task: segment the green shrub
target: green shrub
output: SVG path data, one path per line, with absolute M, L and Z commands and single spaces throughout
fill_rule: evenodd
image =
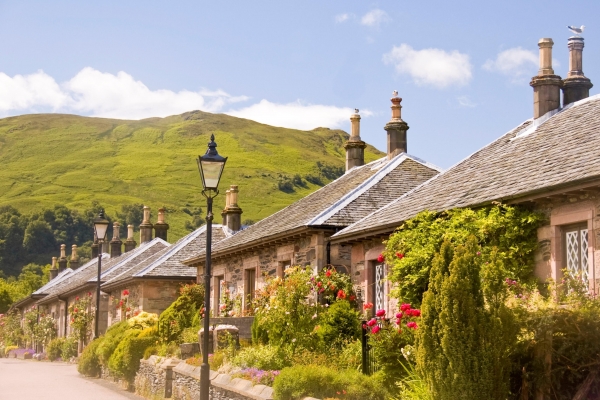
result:
M 268 344 L 268 333 L 266 329 L 262 326 L 260 322 L 260 318 L 255 317 L 251 326 L 252 343 L 255 345 L 264 344 Z
M 96 352 L 98 356 L 100 363 L 104 366 L 108 366 L 109 359 L 113 353 L 125 333 L 129 328 L 127 321 L 123 321 L 118 323 L 111 326 L 106 332 L 102 341 L 98 346 Z
M 338 300 L 329 306 L 326 312 L 321 315 L 320 327 L 317 331 L 322 343 L 326 347 L 332 347 L 342 348 L 344 344 L 358 338 L 360 334 L 361 319 L 357 310 L 351 305 L 349 301 L 343 300 Z
M 109 360 L 108 365 L 109 370 L 116 376 L 122 377 L 131 382 L 139 368 L 140 359 L 142 359 L 146 349 L 156 344 L 156 338 L 152 337 L 138 337 L 141 331 L 132 329 L 127 332 L 114 351 Z
M 78 340 L 73 337 L 65 338 L 61 348 L 61 357 L 63 361 L 69 360 L 73 357 L 77 357 L 78 353 Z
M 158 348 L 160 348 L 156 345 L 155 345 L 148 347 L 144 352 L 143 359 L 148 359 L 150 356 L 159 354 L 158 353 Z
M 156 326 L 158 322 L 158 315 L 154 313 L 142 312 L 141 313 L 127 320 L 127 322 L 131 328 L 136 329 L 142 329 L 151 328 Z
M 87 376 L 96 377 L 100 375 L 101 371 L 101 367 L 97 353 L 97 349 L 101 343 L 105 339 L 101 337 L 100 338 L 93 340 L 89 345 L 85 347 L 81 355 L 77 366 L 78 372 L 82 374 Z
M 465 245 L 454 246 L 446 240 L 433 261 L 429 289 L 423 296 L 422 323 L 417 334 L 417 366 L 427 383 L 433 397 L 437 400 L 453 400 L 457 398 L 470 399 L 480 398 L 502 400 L 506 399 L 511 364 L 508 356 L 515 345 L 518 331 L 513 319 L 504 304 L 506 298 L 502 291 L 503 263 L 492 254 L 486 268 L 482 266 L 481 251 L 476 238 L 471 235 Z M 481 275 L 486 278 L 482 282 Z
M 362 344 L 360 340 L 355 340 L 346 344 L 339 353 L 338 360 L 338 364 L 340 368 L 358 371 L 362 371 Z
M 263 370 L 279 370 L 290 365 L 289 360 L 276 347 L 268 345 L 260 345 L 241 349 L 233 358 L 230 362 L 232 365 L 244 368 L 255 368 Z
M 181 338 L 182 343 L 198 343 L 199 340 L 198 335 L 199 328 L 195 327 L 191 327 L 184 329 L 182 333 Z
M 474 235 L 481 248 L 481 261 L 486 262 L 490 261 L 491 254 L 494 250 L 497 256 L 504 264 L 507 271 L 507 277 L 523 282 L 531 279 L 534 265 L 534 252 L 537 247 L 537 229 L 544 217 L 540 214 L 518 207 L 503 205 L 495 205 L 475 210 L 467 208 L 451 210 L 440 213 L 425 211 L 404 223 L 388 240 L 384 254 L 387 264 L 391 266 L 389 280 L 397 286 L 392 295 L 417 307 L 421 304 L 423 293 L 427 290 L 433 258 L 440 250 L 442 244 L 445 240 L 455 245 L 466 243 L 468 237 Z
M 56 338 L 50 341 L 46 348 L 46 354 L 47 358 L 51 361 L 54 361 L 61 357 L 62 349 L 65 339 L 61 337 L 62 338 Z
M 367 376 L 355 371 L 345 370 L 337 370 L 323 366 L 311 365 L 284 368 L 274 382 L 274 400 L 299 400 L 308 396 L 322 399 L 329 398 L 342 398 L 346 400 L 384 400 L 387 394 L 376 376 Z
M 203 285 L 184 285 L 180 290 L 180 296 L 164 311 L 159 315 L 158 324 L 159 336 L 163 342 L 171 342 L 182 343 L 181 335 L 185 329 L 191 327 L 197 318 L 197 316 L 204 303 L 204 289 Z

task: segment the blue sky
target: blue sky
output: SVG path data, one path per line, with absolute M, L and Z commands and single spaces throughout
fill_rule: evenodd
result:
M 385 123 L 389 120 L 391 91 L 398 90 L 403 100 L 403 118 L 409 125 L 408 152 L 446 168 L 532 116 L 532 90 L 527 83 L 537 72 L 537 41 L 544 36 L 554 38 L 555 72 L 564 77 L 568 69 L 567 39 L 571 34 L 564 26 L 585 24 L 584 73 L 600 86 L 600 31 L 588 16 L 600 16 L 600 2 L 586 1 L 404 1 L 313 1 L 291 2 L 259 1 L 84 1 L 0 1 L 0 117 L 35 112 L 59 112 L 135 119 L 176 114 L 193 109 L 228 113 L 275 125 L 309 129 L 322 125 L 349 131 L 349 111 L 356 107 L 362 111 L 362 139 L 385 151 Z

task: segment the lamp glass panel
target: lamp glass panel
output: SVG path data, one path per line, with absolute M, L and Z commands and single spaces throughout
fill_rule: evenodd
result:
M 96 235 L 97 239 L 102 240 L 104 240 L 106 235 L 106 232 L 108 227 L 108 223 L 96 223 L 95 225 Z
M 206 189 L 217 189 L 224 163 L 220 162 L 201 161 L 204 184 Z

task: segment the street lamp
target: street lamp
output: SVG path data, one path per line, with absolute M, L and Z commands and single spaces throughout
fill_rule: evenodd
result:
M 212 223 L 213 219 L 212 206 L 214 197 L 218 195 L 218 186 L 227 158 L 219 155 L 216 149 L 217 145 L 214 140 L 214 135 L 211 135 L 210 141 L 206 152 L 203 156 L 199 156 L 197 160 L 203 187 L 202 195 L 207 198 L 206 237 L 206 255 L 204 279 L 205 292 L 204 317 L 204 331 L 202 347 L 203 362 L 201 366 L 200 386 L 200 400 L 209 400 L 210 371 L 210 367 L 208 363 L 209 337 L 210 290 L 211 266 Z
M 94 226 L 94 232 L 97 239 L 99 249 L 98 253 L 97 274 L 96 306 L 95 319 L 95 338 L 99 338 L 100 301 L 101 272 L 102 249 L 102 245 L 105 239 L 109 222 L 105 217 L 104 210 L 100 210 L 99 215 L 93 220 Z

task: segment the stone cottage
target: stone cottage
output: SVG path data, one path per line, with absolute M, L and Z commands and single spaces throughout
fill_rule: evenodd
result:
M 535 274 L 542 280 L 552 278 L 559 282 L 563 268 L 581 277 L 590 290 L 597 293 L 600 285 L 600 249 L 596 248 L 596 239 L 600 239 L 600 147 L 595 143 L 600 143 L 600 95 L 588 97 L 592 83 L 583 75 L 582 64 L 583 37 L 569 37 L 570 62 L 568 76 L 564 79 L 554 74 L 552 67 L 552 39 L 540 39 L 540 67 L 538 75 L 532 78 L 531 85 L 534 91 L 534 116 L 460 162 L 332 236 L 331 243 L 340 246 L 351 246 L 351 268 L 354 279 L 366 294 L 365 299 L 374 303 L 377 308 L 392 308 L 393 304 L 388 299 L 389 287 L 385 280 L 388 266 L 376 260 L 383 248 L 382 241 L 404 222 L 424 210 L 441 211 L 455 208 L 484 206 L 496 202 L 525 205 L 544 212 L 548 218 L 547 224 L 538 230 L 539 248 L 536 258 Z M 560 100 L 561 89 L 563 94 L 562 108 Z
M 395 91 L 392 100 L 392 119 L 383 127 L 387 132 L 387 156 L 367 164 L 363 163 L 366 144 L 360 139 L 360 117 L 357 109 L 351 117 L 351 135 L 346 145 L 346 174 L 295 203 L 247 228 L 232 227 L 234 233 L 213 246 L 212 253 L 212 279 L 211 290 L 213 314 L 218 317 L 224 291 L 240 299 L 244 311 L 253 298 L 255 289 L 264 284 L 266 275 L 282 276 L 285 268 L 291 265 L 308 265 L 317 271 L 330 263 L 346 273 L 350 271 L 352 246 L 347 244 L 331 245 L 329 237 L 438 174 L 440 169 L 407 153 L 407 131 L 409 127 L 401 118 L 401 100 Z M 187 265 L 196 268 L 199 283 L 203 280 L 205 257 L 203 250 L 183 262 Z M 229 210 L 234 210 L 233 219 L 238 217 L 237 190 L 230 190 L 227 198 L 224 219 L 229 222 Z

